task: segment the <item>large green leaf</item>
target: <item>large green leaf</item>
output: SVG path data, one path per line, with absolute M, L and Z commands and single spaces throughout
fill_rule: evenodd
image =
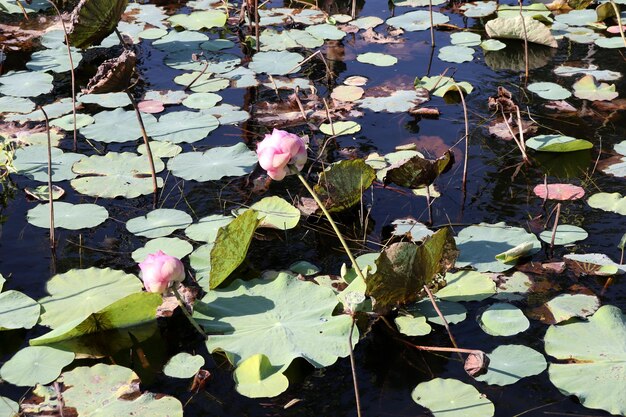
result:
M 539 135 L 526 140 L 526 146 L 540 152 L 572 152 L 581 150 L 590 149 L 594 146 L 592 143 L 586 140 L 560 135 Z
M 497 385 L 501 386 L 513 384 L 523 378 L 539 374 L 545 370 L 547 366 L 546 360 L 542 354 L 531 348 L 521 345 L 501 345 L 488 354 L 489 362 L 486 373 L 475 378 L 479 381 L 485 382 L 491 385 Z
M 626 317 L 618 307 L 608 305 L 602 307 L 587 321 L 572 322 L 567 324 L 549 326 L 544 339 L 546 353 L 560 361 L 549 365 L 549 376 L 552 383 L 565 395 L 576 395 L 585 407 L 605 410 L 616 415 L 626 415 L 626 397 L 624 393 L 626 377 Z
M 413 11 L 394 17 L 387 19 L 386 23 L 391 26 L 403 29 L 407 31 L 420 31 L 428 29 L 431 27 L 431 14 L 426 10 L 416 10 L 418 11 Z M 435 25 L 447 23 L 449 21 L 449 17 L 439 12 L 432 12 L 432 23 Z
M 209 292 L 201 301 L 195 303 L 194 318 L 211 334 L 206 344 L 209 351 L 222 350 L 232 355 L 234 364 L 239 365 L 243 360 L 260 353 L 266 355 L 271 364 L 277 366 L 288 365 L 294 358 L 303 358 L 318 368 L 331 365 L 340 357 L 346 357 L 349 353 L 348 338 L 352 320 L 348 315 L 333 316 L 333 312 L 339 301 L 332 290 L 312 283 L 299 280 L 293 276 L 282 273 L 273 280 L 235 281 L 227 288 Z M 355 327 L 352 343 L 358 342 L 358 332 Z
M 420 292 L 424 285 L 429 285 L 438 274 L 443 274 L 453 265 L 458 253 L 451 232 L 447 227 L 426 238 L 420 246 L 404 242 L 392 244 L 383 251 L 376 261 L 376 272 L 370 275 L 366 281 L 368 294 L 374 298 L 375 302 L 374 307 L 379 311 L 385 311 L 399 304 L 405 304 L 417 300 Z
M 53 204 L 54 212 L 54 224 L 55 228 L 62 228 L 70 230 L 77 230 L 87 228 L 93 228 L 104 222 L 109 216 L 108 211 L 103 207 L 96 204 L 74 204 L 63 202 L 56 202 Z M 50 207 L 48 203 L 38 205 L 27 212 L 27 221 L 32 225 L 43 228 L 50 228 Z
M 0 76 L 0 93 L 5 95 L 19 97 L 34 97 L 51 92 L 53 88 L 53 76 L 45 72 L 27 71 L 21 71 L 17 72 L 12 71 Z
M 589 197 L 588 202 L 589 206 L 606 211 L 608 211 L 623 215 L 626 215 L 626 196 L 623 196 L 619 193 L 610 193 L 600 192 L 593 195 Z
M 361 159 L 355 159 L 353 160 L 344 160 L 333 164 L 321 173 L 318 182 L 314 189 L 328 210 L 332 212 L 337 211 L 341 211 L 349 208 L 361 201 L 363 192 L 370 187 L 376 176 L 375 171 Z
M 20 417 L 20 405 L 16 402 L 6 397 L 0 396 L 0 415 L 8 417 Z
M 47 347 L 38 347 L 28 346 L 19 351 L 8 361 L 0 369 L 0 377 L 4 380 L 12 384 L 20 386 L 33 386 L 37 384 L 47 384 L 55 380 L 60 374 L 63 368 L 73 362 L 75 356 L 73 352 L 68 352 Z
M 587 74 L 573 84 L 574 94 L 578 98 L 590 100 L 597 100 L 601 101 L 604 100 L 609 101 L 615 99 L 619 94 L 616 90 L 616 84 L 598 83 L 593 75 Z
M 190 215 L 183 211 L 174 209 L 156 209 L 143 216 L 136 217 L 128 220 L 126 224 L 127 230 L 135 235 L 150 238 L 154 238 L 163 237 L 171 234 L 176 230 L 188 227 L 192 223 L 192 219 Z
M 248 249 L 260 220 L 254 210 L 247 210 L 236 218 L 225 227 L 220 229 L 217 234 L 214 245 L 211 251 L 210 262 L 211 267 L 209 288 L 213 289 L 219 286 L 246 258 Z
M 85 127 L 80 129 L 80 133 L 89 139 L 97 140 L 106 143 L 120 143 L 135 140 L 142 137 L 142 133 L 134 111 L 127 111 L 119 108 L 109 111 L 103 111 L 94 115 L 94 123 Z M 144 114 L 141 115 L 146 128 L 150 130 L 153 126 L 157 124 L 155 117 L 150 114 Z M 125 127 L 120 130 L 120 126 Z
M 486 33 L 492 38 L 505 39 L 514 39 L 523 40 L 526 38 L 530 42 L 548 46 L 554 48 L 558 46 L 556 40 L 547 26 L 531 17 L 525 17 L 518 16 L 514 17 L 499 17 L 490 21 L 485 24 Z
M 532 245 L 527 251 L 527 255 L 532 255 L 540 250 L 541 244 L 534 234 L 530 234 L 521 228 L 509 226 L 502 222 L 501 223 L 491 224 L 482 223 L 470 226 L 460 231 L 456 239 L 456 243 L 460 253 L 456 263 L 458 267 L 470 266 L 481 272 L 502 272 L 512 268 L 516 262 L 506 263 L 499 260 L 495 257 L 521 245 L 531 243 Z
M 71 16 L 71 25 L 68 31 L 70 44 L 75 47 L 86 48 L 92 45 L 98 45 L 114 31 L 128 3 L 128 0 L 81 0 L 74 10 Z
M 459 271 L 454 273 L 447 273 L 445 276 L 446 286 L 437 291 L 437 297 L 443 300 L 454 301 L 481 301 L 492 296 L 496 293 L 496 287 L 495 283 L 488 274 L 472 271 Z
M 147 127 L 149 135 L 155 140 L 176 143 L 192 143 L 203 139 L 219 126 L 219 122 L 217 118 L 211 115 L 199 112 L 185 111 L 177 111 L 168 113 L 160 117 L 158 122 Z
M 412 391 L 411 397 L 418 404 L 429 409 L 434 417 L 493 417 L 495 410 L 493 403 L 472 386 L 455 379 L 447 379 L 437 378 L 435 379 L 421 383 Z
M 0 330 L 25 328 L 29 329 L 37 324 L 41 309 L 39 304 L 34 300 L 19 291 L 10 290 L 0 294 Z M 0 284 L 0 291 L 2 286 Z
M 48 147 L 35 145 L 17 149 L 14 155 L 13 166 L 18 174 L 22 175 L 39 182 L 48 182 Z M 72 165 L 84 156 L 77 153 L 64 152 L 58 148 L 53 147 L 50 149 L 51 159 L 51 173 L 53 182 L 62 181 L 73 179 L 76 175 L 72 170 Z
M 86 269 L 74 269 L 62 274 L 57 274 L 50 279 L 45 287 L 50 295 L 39 300 L 44 310 L 41 316 L 41 325 L 57 328 L 67 323 L 85 319 L 126 296 L 142 290 L 142 284 L 138 277 L 116 270 L 110 269 L 90 268 Z
M 135 399 L 139 392 L 139 377 L 130 369 L 117 365 L 97 364 L 91 367 L 79 367 L 63 374 L 64 385 L 69 388 L 63 392 L 63 398 L 67 407 L 75 408 L 80 417 L 183 417 L 183 411 L 182 404 L 175 398 L 168 396 L 156 396 L 150 393 L 145 393 Z M 126 400 L 122 398 L 135 398 L 131 400 Z
M 251 172 L 258 160 L 255 152 L 249 150 L 247 146 L 241 142 L 233 146 L 213 148 L 204 152 L 189 152 L 180 154 L 171 159 L 168 163 L 168 168 L 176 176 L 188 180 L 195 180 L 201 182 L 218 180 L 227 176 L 241 176 Z
M 149 162 L 147 156 L 126 152 L 121 153 L 109 152 L 104 155 L 94 155 L 82 159 L 73 165 L 73 170 L 79 177 L 71 181 L 72 187 L 80 193 L 97 197 L 112 198 L 121 196 L 130 198 L 153 193 L 153 183 L 150 172 Z M 166 165 L 159 159 L 154 159 L 155 172 L 161 172 Z M 161 187 L 164 179 L 157 177 L 157 186 Z
M 151 322 L 156 320 L 156 309 L 162 302 L 161 294 L 142 292 L 131 294 L 84 318 L 78 318 L 72 321 L 68 321 L 51 331 L 37 338 L 29 340 L 32 346 L 57 344 L 87 335 L 114 330 L 127 329 Z
M 478 321 L 481 328 L 488 334 L 494 336 L 511 336 L 524 331 L 528 329 L 530 324 L 528 320 L 520 309 L 508 303 L 497 303 L 488 307 L 481 315 Z
M 257 52 L 254 56 L 248 67 L 256 73 L 266 73 L 270 75 L 285 75 L 292 72 L 296 72 L 300 70 L 300 63 L 304 60 L 303 56 L 295 52 L 279 51 L 270 51 L 266 52 Z
M 300 219 L 301 214 L 299 210 L 285 200 L 277 196 L 269 196 L 271 197 L 266 197 L 249 207 L 256 212 L 260 221 L 259 227 L 267 227 L 282 230 L 288 230 L 296 227 Z

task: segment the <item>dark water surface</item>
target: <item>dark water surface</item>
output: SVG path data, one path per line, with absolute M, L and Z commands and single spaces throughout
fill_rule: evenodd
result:
M 433 202 L 433 225 L 452 224 L 456 233 L 468 224 L 503 222 L 528 229 L 531 218 L 546 213 L 531 189 L 548 175 L 548 182 L 568 182 L 583 186 L 589 196 L 597 191 L 624 192 L 623 180 L 593 170 L 596 159 L 610 157 L 614 144 L 626 139 L 626 118 L 624 110 L 610 115 L 594 111 L 583 117 L 547 113 L 540 98 L 520 93 L 523 70 L 491 69 L 497 59 L 523 62 L 523 49 L 515 42 L 508 42 L 507 48 L 486 61 L 479 47 L 474 60 L 449 69 L 457 81 L 469 81 L 475 88 L 466 98 L 470 119 L 469 175 L 466 194 L 462 192 L 463 143 L 455 147 L 456 165 L 435 183 L 442 196 Z M 26 200 L 22 189 L 37 183 L 12 175 L 10 187 L 4 184 L 0 198 L 0 273 L 9 278 L 4 287 L 19 290 L 36 299 L 45 295 L 44 285 L 51 275 L 74 268 L 95 266 L 116 268 L 138 273 L 130 254 L 145 242 L 125 231 L 125 221 L 149 210 L 150 198 L 97 200 L 110 211 L 111 219 L 97 229 L 74 232 L 57 229 L 59 244 L 55 261 L 48 248 L 48 231 L 25 223 L 25 212 L 36 204 Z M 205 392 L 195 395 L 185 408 L 185 416 L 355 416 L 349 360 L 345 359 L 326 369 L 314 370 L 302 361 L 290 367 L 290 389 L 275 399 L 251 400 L 235 393 L 230 367 L 217 356 L 205 366 L 214 374 Z M 413 402 L 409 394 L 418 383 L 437 377 L 452 377 L 470 382 L 456 356 L 421 353 L 404 346 L 382 322 L 377 322 L 356 348 L 363 416 L 426 416 L 430 413 Z M 328 160 L 339 159 L 346 148 L 362 157 L 374 151 L 386 154 L 397 146 L 414 142 L 426 155 L 438 156 L 464 136 L 463 109 L 457 97 L 450 102 L 434 97 L 428 105 L 441 109 L 439 120 L 418 119 L 406 113 L 392 114 L 365 112 L 358 135 L 340 137 Z M 453 65 L 437 59 L 437 49 L 450 43 L 448 32 L 436 32 L 437 48 L 432 54 L 429 31 L 406 32 L 404 45 L 369 45 L 346 38 L 330 52 L 337 85 L 351 74 L 368 76 L 368 88 L 386 83 L 411 85 L 415 76 L 437 75 Z M 522 158 L 514 144 L 490 137 L 485 128 L 492 116 L 486 102 L 499 85 L 506 87 L 528 108 L 536 121 L 545 126 L 539 133 L 549 133 L 551 129 L 594 142 L 594 149 L 571 155 L 538 155 L 529 150 L 533 164 L 515 171 Z M 273 240 L 254 241 L 250 250 L 248 276 L 266 269 L 284 269 L 296 259 L 305 259 L 322 267 L 325 273 L 337 273 L 345 258 L 325 222 L 308 219 L 301 227 Z M 562 415 L 609 416 L 606 412 L 583 408 L 574 398 L 564 397 L 549 381 L 546 372 L 506 387 L 475 384 L 495 405 L 497 417 Z M 338 217 L 356 241 L 356 251 L 378 250 L 388 237 L 392 220 L 408 216 L 427 222 L 426 200 L 396 188 L 376 186 L 365 194 L 364 205 L 371 210 L 367 231 L 363 230 L 358 209 Z M 176 317 L 172 325 L 141 344 L 152 366 L 142 370 L 133 352 L 123 351 L 113 357 L 118 364 L 134 367 L 147 389 L 176 396 L 184 403 L 190 396 L 187 384 L 171 380 L 158 373 L 168 358 L 181 349 L 205 353 L 203 344 L 189 342 L 192 331 L 182 318 Z M 242 179 L 226 189 L 226 182 L 184 184 L 186 200 L 198 217 L 223 212 L 274 194 L 285 196 L 301 191 L 295 178 L 272 184 L 267 195 L 250 195 Z M 620 253 L 616 246 L 626 229 L 624 216 L 592 209 L 581 200 L 564 204 L 561 222 L 582 226 L 590 236 L 575 248 L 576 253 L 601 252 L 618 261 Z M 554 81 L 553 67 L 562 63 L 594 63 L 602 69 L 625 72 L 624 59 L 618 52 L 562 40 L 557 51 L 533 46 L 533 56 L 547 64 L 531 71 L 531 81 Z M 543 352 L 543 337 L 547 327 L 534 321 L 522 338 L 492 338 L 479 329 L 475 317 L 488 303 L 467 302 L 468 319 L 451 327 L 460 346 L 490 351 L 500 344 L 521 343 Z M 163 54 L 145 41 L 139 47 L 140 70 L 144 79 L 143 89 L 180 89 L 172 80 L 179 73 L 162 64 Z M 239 127 L 223 126 L 193 147 L 200 149 L 258 139 L 267 130 L 252 119 Z M 25 343 L 26 331 L 0 332 L 0 361 L 5 361 Z M 366 51 L 386 52 L 400 58 L 394 67 L 380 68 L 356 62 L 355 56 Z M 231 89 L 220 92 L 226 103 L 249 107 L 260 93 L 254 89 Z M 390 17 L 394 12 L 385 1 L 369 0 L 359 5 L 359 16 Z M 626 309 L 626 285 L 618 281 L 602 296 L 602 302 Z M 164 207 L 186 207 L 171 176 L 164 187 Z M 429 336 L 412 340 L 415 344 L 449 346 L 448 338 L 440 328 Z M 479 22 L 447 11 L 453 25 L 481 29 Z M 2 71 L 23 69 L 28 56 L 12 55 Z M 27 390 L 0 384 L 0 393 L 17 401 Z M 73 193 L 68 183 L 58 183 L 69 192 L 64 202 L 91 202 L 95 199 Z M 319 6 L 332 13 L 349 13 L 350 5 L 339 1 Z M 587 276 L 582 283 L 599 293 L 605 280 Z M 543 276 L 538 281 L 574 283 L 569 277 Z M 185 11 L 184 1 L 156 3 Z M 323 79 L 323 68 L 317 64 L 311 70 L 312 78 Z M 134 150 L 134 145 L 109 145 L 108 150 Z M 553 256 L 557 259 L 574 250 L 557 247 Z M 626 79 L 616 81 L 618 92 L 626 93 Z M 569 89 L 576 77 L 558 79 Z M 533 260 L 549 259 L 549 252 L 538 253 Z M 294 398 L 302 400 L 285 410 L 284 405 Z M 574 97 L 568 101 L 578 108 L 584 103 Z M 321 95 L 330 86 L 318 83 Z M 396 8 L 395 15 L 412 9 Z M 274 93 L 264 91 L 259 100 Z M 68 139 L 61 146 L 70 149 Z M 238 46 L 232 51 L 241 56 Z

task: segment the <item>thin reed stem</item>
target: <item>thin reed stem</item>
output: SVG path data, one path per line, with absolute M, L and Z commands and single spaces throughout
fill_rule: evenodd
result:
M 44 115 L 46 127 L 47 139 L 47 157 L 48 191 L 49 213 L 49 219 L 50 225 L 49 232 L 50 248 L 53 249 L 55 248 L 55 235 L 54 212 L 53 196 L 52 181 L 52 168 L 51 139 L 49 122 L 49 118 L 46 112 L 42 106 L 38 107 Z

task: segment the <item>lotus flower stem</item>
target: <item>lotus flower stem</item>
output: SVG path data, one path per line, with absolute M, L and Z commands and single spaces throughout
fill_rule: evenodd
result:
M 448 323 L 445 317 L 441 312 L 437 305 L 433 295 L 427 285 L 423 287 L 427 294 L 433 306 L 439 317 L 442 321 L 447 332 L 450 340 L 455 349 L 459 349 L 455 339 L 451 331 Z M 459 352 L 460 359 L 463 360 L 463 359 Z
M 357 413 L 357 417 L 361 417 L 361 413 L 360 396 L 357 377 L 356 372 L 356 368 L 353 349 L 352 340 L 353 332 L 355 325 L 356 318 L 352 313 L 352 322 L 349 334 L 349 355 L 351 367 L 353 383 L 354 388 L 355 398 Z
M 207 60 L 206 59 L 205 65 L 201 72 L 186 86 L 185 85 L 184 91 L 188 90 L 189 89 L 195 84 L 198 79 L 204 75 L 207 70 L 209 65 L 209 61 Z
M 557 203 L 556 209 L 556 213 L 554 222 L 552 230 L 552 234 L 550 244 L 550 248 L 553 249 L 556 234 L 560 215 L 561 207 L 561 203 Z
M 70 42 L 66 26 L 60 11 L 56 5 L 52 0 L 47 0 L 52 6 L 55 10 L 60 20 L 63 29 L 64 35 L 70 67 L 71 80 L 72 98 L 73 122 L 73 150 L 76 151 L 77 149 L 77 125 L 76 102 L 76 84 L 74 66 L 73 58 L 71 52 Z
M 156 174 L 152 152 L 150 147 L 149 140 L 141 115 L 136 102 L 128 89 L 125 91 L 134 108 L 135 112 L 146 148 L 146 152 L 148 159 L 150 167 L 153 185 L 154 200 L 153 204 L 154 208 L 156 208 L 158 189 Z
M 336 235 L 340 241 L 345 252 L 351 262 L 353 267 L 356 271 L 357 275 L 365 282 L 365 278 L 353 255 L 335 222 L 333 220 L 330 214 L 326 208 L 324 204 L 320 199 L 316 192 L 311 187 L 306 180 L 301 174 L 300 172 L 295 173 L 299 179 L 321 209 L 334 231 Z
M 469 144 L 469 128 L 468 115 L 466 103 L 464 98 L 464 94 L 461 88 L 455 83 L 454 85 L 458 91 L 460 95 L 462 103 L 464 113 L 465 131 L 465 154 L 463 170 L 463 175 L 462 186 L 464 192 L 466 188 L 467 178 Z
M 610 2 L 616 15 L 616 17 L 620 34 L 626 48 L 626 37 L 624 33 L 624 29 L 623 28 L 619 9 L 613 0 L 610 0 Z
M 44 116 L 45 120 L 47 137 L 47 153 L 48 191 L 49 213 L 49 217 L 50 227 L 49 232 L 50 248 L 53 249 L 55 248 L 55 236 L 53 195 L 52 180 L 52 170 L 51 139 L 49 121 L 48 115 L 42 106 L 39 106 L 39 108 L 42 112 Z
M 172 286 L 172 291 L 176 298 L 181 309 L 188 320 L 198 333 L 202 335 L 205 340 L 209 337 L 207 335 L 204 331 L 196 321 L 191 315 L 187 309 L 186 305 L 181 296 L 176 286 Z

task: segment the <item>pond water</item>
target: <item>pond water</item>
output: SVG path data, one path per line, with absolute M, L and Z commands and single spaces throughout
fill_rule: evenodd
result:
M 618 244 L 626 229 L 623 215 L 590 207 L 585 200 L 597 192 L 624 192 L 624 178 L 603 173 L 604 161 L 615 156 L 614 146 L 626 139 L 625 78 L 609 81 L 621 95 L 617 102 L 568 99 L 575 112 L 546 110 L 547 101 L 526 89 L 533 82 L 555 82 L 570 90 L 579 77 L 558 77 L 553 70 L 560 65 L 581 66 L 595 65 L 602 70 L 625 72 L 624 49 L 609 49 L 561 38 L 557 48 L 529 44 L 530 78 L 524 78 L 524 50 L 522 41 L 507 40 L 505 50 L 485 52 L 477 46 L 471 62 L 451 63 L 437 58 L 441 48 L 451 45 L 450 34 L 465 29 L 486 38 L 483 18 L 467 18 L 460 11 L 461 2 L 440 4 L 433 8 L 451 19 L 435 31 L 436 48 L 431 48 L 429 30 L 402 33 L 386 44 L 364 39 L 363 31 L 347 34 L 339 41 L 327 40 L 321 48 L 293 49 L 309 54 L 319 49 L 325 56 L 335 76 L 329 78 L 323 62 L 314 58 L 290 77 L 310 78 L 320 97 L 327 97 L 350 76 L 367 76 L 366 93 L 388 94 L 396 90 L 412 90 L 415 77 L 446 75 L 471 84 L 474 91 L 464 96 L 470 122 L 467 186 L 463 187 L 464 113 L 459 94 L 434 97 L 423 106 L 439 108 L 439 118 L 421 118 L 405 112 L 390 113 L 349 106 L 363 115 L 344 117 L 359 122 L 361 131 L 328 141 L 319 159 L 324 165 L 343 159 L 395 152 L 396 147 L 412 144 L 427 157 L 435 159 L 452 147 L 455 164 L 434 182 L 439 195 L 431 200 L 433 230 L 449 224 L 455 234 L 471 224 L 504 222 L 539 234 L 554 203 L 543 205 L 532 189 L 543 182 L 577 184 L 587 192 L 583 199 L 563 202 L 559 222 L 584 228 L 590 236 L 583 241 L 566 247 L 544 245 L 538 253 L 518 267 L 533 279 L 531 295 L 514 303 L 527 313 L 561 292 L 595 293 L 603 304 L 626 309 L 626 288 L 618 276 L 607 285 L 607 277 L 541 272 L 541 262 L 560 261 L 566 253 L 602 253 L 617 261 L 621 258 Z M 298 359 L 288 369 L 289 389 L 275 398 L 250 399 L 236 393 L 230 364 L 220 355 L 211 356 L 179 310 L 171 319 L 160 319 L 159 332 L 127 349 L 112 353 L 104 362 L 130 367 L 141 377 L 142 389 L 174 396 L 185 405 L 185 416 L 356 416 L 349 359 L 341 357 L 334 366 L 317 369 Z M 547 370 L 505 387 L 477 382 L 467 376 L 456 354 L 419 352 L 403 343 L 402 338 L 418 345 L 450 346 L 449 338 L 440 325 L 428 336 L 411 338 L 402 335 L 381 320 L 376 320 L 354 349 L 363 416 L 428 416 L 430 411 L 412 401 L 411 392 L 420 383 L 436 378 L 456 378 L 476 386 L 495 406 L 495 417 L 562 415 L 607 416 L 611 413 L 584 407 L 574 396 L 564 396 L 550 381 Z M 45 285 L 51 276 L 77 268 L 106 267 L 139 273 L 131 254 L 148 240 L 127 232 L 126 221 L 151 211 L 152 197 L 148 195 L 132 198 L 101 198 L 77 193 L 66 180 L 55 183 L 67 191 L 62 201 L 73 203 L 95 203 L 108 209 L 109 219 L 101 225 L 74 231 L 57 228 L 55 256 L 49 249 L 48 230 L 27 223 L 26 212 L 38 204 L 26 198 L 24 188 L 45 184 L 14 173 L 3 178 L 0 199 L 0 271 L 7 280 L 3 290 L 18 290 L 37 300 L 47 295 Z M 307 193 L 294 176 L 279 182 L 255 181 L 261 173 L 258 168 L 252 175 L 209 182 L 184 181 L 163 170 L 159 206 L 187 211 L 195 221 L 210 214 L 224 214 L 276 194 L 288 200 Z M 291 231 L 262 231 L 252 243 L 245 263 L 236 271 L 240 278 L 256 278 L 262 271 L 287 269 L 296 260 L 306 260 L 320 267 L 323 273 L 337 275 L 347 259 L 326 221 L 313 215 Z M 390 241 L 393 220 L 409 217 L 429 223 L 427 199 L 399 186 L 376 183 L 363 194 L 362 203 L 336 216 L 357 255 L 378 251 Z M 524 164 L 516 143 L 491 136 L 487 129 L 496 116 L 487 103 L 500 86 L 507 89 L 536 124 L 538 134 L 560 134 L 588 140 L 593 148 L 569 153 L 529 152 L 529 162 Z M 198 142 L 180 144 L 185 152 L 243 143 L 252 148 L 276 123 L 259 121 L 268 103 L 280 103 L 275 90 L 269 86 L 217 90 L 223 102 L 249 110 L 251 118 L 233 125 L 222 125 Z M 484 332 L 476 319 L 494 299 L 465 302 L 467 319 L 450 327 L 459 346 L 489 352 L 503 344 L 523 344 L 543 353 L 546 325 L 531 318 L 529 330 L 515 336 L 493 337 Z M 141 80 L 134 89 L 136 99 L 153 90 L 182 90 L 173 78 L 184 72 L 164 65 L 165 53 L 145 38 L 136 47 Z M 197 395 L 189 393 L 190 379 L 167 378 L 160 371 L 169 358 L 182 350 L 202 354 L 213 377 Z M 31 339 L 48 331 L 42 325 L 30 330 L 0 331 L 0 363 L 5 363 Z M 392 2 L 370 0 L 356 3 L 356 17 L 375 16 L 383 20 L 425 7 L 394 7 Z M 278 127 L 311 137 L 310 162 L 318 155 L 327 136 L 317 130 L 318 122 L 286 122 Z M 33 52 L 41 49 L 36 39 L 32 48 L 19 44 L 18 50 L 7 49 L 1 73 L 25 70 Z M 135 151 L 139 141 L 118 143 L 86 142 L 80 134 L 78 152 L 88 155 Z M 55 75 L 53 93 L 35 98 L 38 105 L 69 96 L 70 78 L 66 72 Z M 88 53 L 77 71 L 77 84 L 83 88 L 104 56 Z M 203 33 L 235 42 L 225 51 L 250 61 L 233 30 L 212 29 Z M 393 66 L 381 67 L 359 62 L 355 57 L 366 52 L 383 52 L 399 59 Z M 185 1 L 151 1 L 169 15 L 194 11 Z M 330 15 L 351 14 L 351 2 L 328 1 L 316 5 Z M 30 388 L 1 383 L 0 395 L 16 400 L 30 397 Z M 23 22 L 21 14 L 0 14 L 0 22 L 35 29 L 42 21 Z M 262 7 L 316 8 L 308 4 L 272 1 Z M 72 151 L 72 133 L 67 132 L 59 147 Z M 97 360 L 79 359 L 70 367 L 96 364 Z M 9 123 L 0 116 L 0 135 L 7 132 Z M 109 133 L 116 136 L 128 128 L 117 124 Z M 375 31 L 389 37 L 388 26 L 382 24 Z M 183 105 L 171 105 L 165 112 L 187 110 Z M 93 114 L 105 109 L 90 105 L 84 111 Z M 286 100 L 293 90 L 280 90 L 280 100 Z M 107 59 L 118 55 L 120 47 L 105 53 Z M 312 182 L 321 168 L 318 162 L 313 168 Z M 188 240 L 181 229 L 172 235 Z

